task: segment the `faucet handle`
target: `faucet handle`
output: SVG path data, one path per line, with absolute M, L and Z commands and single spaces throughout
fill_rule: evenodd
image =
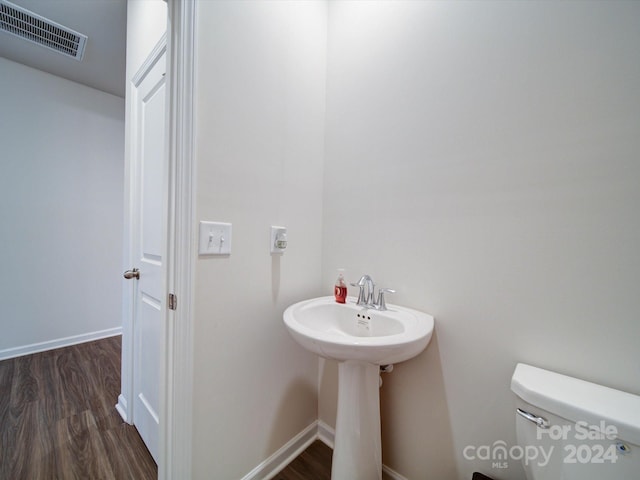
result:
M 396 291 L 392 289 L 386 288 L 381 288 L 380 290 L 379 288 L 378 298 L 376 304 L 376 308 L 380 311 L 385 311 L 387 310 L 386 305 L 384 294 L 387 293 L 396 293 Z

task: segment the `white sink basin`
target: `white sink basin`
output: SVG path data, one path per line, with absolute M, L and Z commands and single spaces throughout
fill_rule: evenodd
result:
M 421 353 L 427 346 L 432 336 L 434 325 L 433 317 L 425 313 L 387 303 L 387 311 L 379 311 L 356 305 L 356 298 L 349 297 L 346 304 L 337 304 L 333 296 L 302 301 L 290 306 L 284 311 L 284 322 L 294 339 L 305 348 L 323 357 L 341 361 L 354 360 L 379 365 L 385 365 L 405 361 Z
M 433 333 L 434 321 L 432 316 L 415 310 L 388 304 L 386 312 L 356 305 L 356 298 L 349 297 L 346 304 L 337 304 L 333 295 L 299 302 L 287 308 L 283 315 L 285 324 L 293 338 L 305 348 L 321 356 L 339 361 L 338 368 L 339 380 L 335 438 L 332 465 L 332 480 L 382 480 L 382 463 L 380 427 L 379 384 L 380 365 L 387 365 L 407 360 L 421 353 L 427 346 Z

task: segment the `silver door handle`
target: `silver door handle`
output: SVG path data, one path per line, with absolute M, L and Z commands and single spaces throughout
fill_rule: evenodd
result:
M 546 429 L 549 428 L 549 424 L 548 420 L 544 418 L 528 412 L 519 408 L 515 409 L 519 415 L 532 422 L 536 424 L 540 428 Z
M 133 279 L 131 278 L 139 279 L 140 277 L 140 273 L 139 269 L 135 268 L 131 269 L 133 270 L 129 270 L 125 271 L 123 275 L 125 279 Z

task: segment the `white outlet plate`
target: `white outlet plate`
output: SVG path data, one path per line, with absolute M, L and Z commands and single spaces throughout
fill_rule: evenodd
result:
M 232 242 L 232 224 L 228 223 L 218 222 L 200 221 L 199 228 L 199 255 L 230 255 Z
M 273 254 L 283 254 L 286 248 L 278 248 L 276 245 L 276 238 L 278 234 L 287 234 L 287 228 L 279 226 L 271 226 L 270 245 L 270 252 Z

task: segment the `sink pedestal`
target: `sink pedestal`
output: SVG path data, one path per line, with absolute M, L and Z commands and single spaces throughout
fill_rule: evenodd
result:
M 332 465 L 332 480 L 382 480 L 381 436 L 379 393 L 379 365 L 357 361 L 344 361 L 339 363 L 339 376 L 338 399 L 335 440 Z
M 421 353 L 430 341 L 434 327 L 434 318 L 426 313 L 404 307 L 388 304 L 386 310 L 375 309 L 359 305 L 354 297 L 349 297 L 345 304 L 336 303 L 333 295 L 299 302 L 288 307 L 282 315 L 287 329 L 294 339 L 306 349 L 325 358 L 339 361 L 338 402 L 332 472 L 332 480 L 382 480 L 382 468 L 379 387 L 379 366 L 399 363 L 410 359 Z

